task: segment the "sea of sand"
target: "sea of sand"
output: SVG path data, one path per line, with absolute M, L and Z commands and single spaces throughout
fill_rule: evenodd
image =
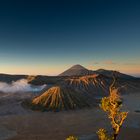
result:
M 99 128 L 105 128 L 110 130 L 110 123 L 108 119 L 106 114 L 98 107 L 87 109 L 83 109 L 70 111 L 54 112 L 44 112 L 34 111 L 21 107 L 21 103 L 24 99 L 29 98 L 34 96 L 33 93 L 26 93 L 18 94 L 20 93 L 11 94 L 1 93 L 0 96 L 0 140 L 65 140 L 66 137 L 70 135 L 75 135 L 81 140 L 98 140 L 96 132 Z M 140 110 L 140 93 L 131 93 L 133 94 L 124 95 L 122 96 L 124 105 L 123 109 L 129 111 L 128 117 L 125 122 L 121 130 L 118 140 L 140 140 L 140 113 L 137 111 Z

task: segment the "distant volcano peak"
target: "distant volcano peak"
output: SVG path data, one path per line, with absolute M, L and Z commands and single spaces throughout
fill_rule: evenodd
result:
M 78 76 L 87 75 L 94 74 L 94 72 L 90 70 L 89 70 L 82 66 L 78 64 L 77 64 L 73 66 L 59 75 L 60 76 Z
M 70 69 L 86 69 L 86 68 L 79 64 L 75 64 L 77 65 L 73 65 Z

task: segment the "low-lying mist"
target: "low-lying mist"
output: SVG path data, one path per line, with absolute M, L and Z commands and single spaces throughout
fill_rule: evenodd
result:
M 5 82 L 0 82 L 0 91 L 5 93 L 9 93 L 22 92 L 37 92 L 42 90 L 46 85 L 38 86 L 34 86 L 28 83 L 29 82 L 25 79 L 20 79 L 22 80 L 18 80 L 11 83 L 10 84 Z

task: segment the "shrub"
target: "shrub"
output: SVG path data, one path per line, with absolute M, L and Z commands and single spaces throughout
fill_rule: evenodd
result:
M 102 98 L 100 106 L 103 110 L 103 111 L 107 112 L 108 116 L 108 117 L 111 121 L 111 123 L 113 131 L 111 135 L 109 135 L 105 129 L 99 129 L 99 131 L 97 132 L 99 139 L 100 140 L 116 140 L 122 126 L 122 125 L 128 114 L 128 112 L 121 112 L 122 103 L 121 99 L 119 95 L 119 88 L 115 88 L 114 85 L 115 83 L 115 79 L 114 81 L 110 87 L 109 89 L 110 95 L 107 97 Z
M 78 138 L 74 136 L 69 136 L 69 137 L 65 139 L 67 140 L 78 140 Z

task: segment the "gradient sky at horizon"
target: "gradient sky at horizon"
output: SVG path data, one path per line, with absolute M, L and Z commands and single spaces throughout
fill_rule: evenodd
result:
M 117 70 L 129 74 L 140 76 L 140 2 L 137 0 L 19 0 L 7 0 L 3 1 L 0 1 L 0 73 L 21 74 L 33 74 L 52 75 L 56 75 L 75 64 L 80 64 L 90 69 L 96 69 L 101 68 Z

